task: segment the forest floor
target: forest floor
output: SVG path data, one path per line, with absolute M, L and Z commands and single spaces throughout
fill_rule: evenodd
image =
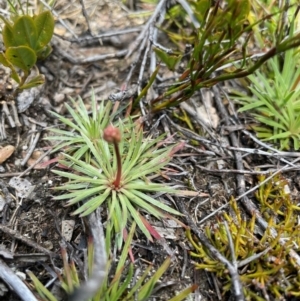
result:
M 59 121 L 48 111 L 54 111 L 62 115 L 68 113 L 64 104 L 80 96 L 89 108 L 93 88 L 97 101 L 117 97 L 124 90 L 128 96 L 117 99 L 122 107 L 136 93 L 138 85 L 147 83 L 150 75 L 146 71 L 142 75 L 142 83 L 139 82 L 141 62 L 137 48 L 129 55 L 136 42 L 140 45 L 143 41 L 137 39 L 153 10 L 153 4 L 138 3 L 136 7 L 123 4 L 119 1 L 85 1 L 85 13 L 79 0 L 66 1 L 58 0 L 55 6 L 56 17 L 55 34 L 52 41 L 53 51 L 49 57 L 38 65 L 40 72 L 46 76 L 46 83 L 29 94 L 19 96 L 16 105 L 18 113 L 13 115 L 13 103 L 6 104 L 11 113 L 13 122 L 1 115 L 2 133 L 5 137 L 0 142 L 1 147 L 14 146 L 14 153 L 2 163 L 0 174 L 0 256 L 7 265 L 30 282 L 25 270 L 30 270 L 45 284 L 58 280 L 55 271 L 63 269 L 60 254 L 61 246 L 65 245 L 69 256 L 80 266 L 84 265 L 87 234 L 86 226 L 82 219 L 70 215 L 73 209 L 65 206 L 63 202 L 53 200 L 54 189 L 63 180 L 51 171 L 56 168 L 59 153 L 52 153 L 53 143 L 45 139 L 49 134 L 49 128 L 60 126 Z M 182 223 L 188 224 L 188 220 L 193 221 L 200 230 L 215 225 L 217 216 L 229 209 L 228 203 L 231 197 L 237 197 L 257 184 L 258 169 L 266 173 L 284 168 L 282 173 L 288 184 L 292 199 L 299 203 L 300 176 L 297 163 L 285 169 L 294 158 L 286 157 L 284 163 L 270 153 L 258 152 L 265 149 L 243 126 L 247 117 L 236 113 L 235 106 L 225 97 L 231 88 L 240 89 L 238 82 L 231 82 L 209 89 L 204 89 L 187 102 L 174 109 L 168 109 L 151 116 L 145 124 L 145 133 L 158 134 L 165 132 L 174 143 L 185 141 L 185 148 L 176 154 L 169 165 L 170 172 L 166 181 L 170 181 L 196 193 L 192 196 L 163 199 L 171 206 L 177 207 L 177 202 L 182 203 L 188 213 L 187 219 L 181 218 Z M 194 260 L 188 253 L 192 248 L 181 225 L 166 220 L 159 221 L 150 216 L 145 216 L 163 237 L 164 243 L 158 241 L 150 242 L 139 232 L 134 236 L 132 250 L 136 259 L 135 269 L 143 269 L 148 262 L 152 264 L 155 271 L 172 252 L 172 262 L 167 272 L 163 275 L 150 300 L 167 300 L 194 283 L 199 286 L 187 300 L 228 300 L 220 295 L 221 285 L 215 276 L 204 271 L 195 269 Z M 0 93 L 3 103 L 12 86 L 8 70 L 1 68 Z M 15 301 L 21 300 L 19 296 L 3 283 L 0 283 L 0 300 Z M 162 79 L 177 75 L 162 67 L 160 74 Z M 189 130 L 182 118 L 187 113 L 195 130 Z M 37 159 L 44 156 L 41 164 L 35 164 Z M 247 194 L 247 198 L 254 199 L 254 192 Z M 152 94 L 160 88 L 155 85 Z M 99 36 L 89 40 L 90 35 Z M 162 33 L 161 40 L 165 39 Z

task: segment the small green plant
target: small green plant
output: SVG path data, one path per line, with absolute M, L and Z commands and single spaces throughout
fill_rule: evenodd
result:
M 109 125 L 104 130 L 100 124 L 105 125 L 108 120 L 107 116 L 97 121 L 98 114 L 94 110 L 92 119 L 87 115 L 84 107 L 80 105 L 77 113 L 69 108 L 70 112 L 74 118 L 74 123 L 61 116 L 56 115 L 62 122 L 77 130 L 71 136 L 69 132 L 54 130 L 61 135 L 62 146 L 77 149 L 75 155 L 64 153 L 64 159 L 58 162 L 71 170 L 69 171 L 54 170 L 56 174 L 70 180 L 64 185 L 54 189 L 58 190 L 69 191 L 55 197 L 56 200 L 68 200 L 67 205 L 81 204 L 73 214 L 79 214 L 84 217 L 89 214 L 105 203 L 108 205 L 108 217 L 113 221 L 115 232 L 119 234 L 122 240 L 122 233 L 129 221 L 134 220 L 147 238 L 151 239 L 150 233 L 139 211 L 143 211 L 156 217 L 161 218 L 166 216 L 163 211 L 178 215 L 180 213 L 150 196 L 149 193 L 157 192 L 170 193 L 177 193 L 176 189 L 164 183 L 154 183 L 150 180 L 150 176 L 160 173 L 162 168 L 167 164 L 181 145 L 177 146 L 164 148 L 160 147 L 163 137 L 161 136 L 154 139 L 144 138 L 141 126 L 136 124 L 130 119 L 123 122 L 119 121 L 119 128 Z M 88 151 L 89 155 L 89 162 L 79 159 Z M 96 133 L 94 126 L 98 129 Z
M 249 77 L 251 84 L 250 90 L 253 96 L 248 96 L 244 95 L 236 98 L 243 106 L 239 111 L 249 111 L 261 125 L 253 128 L 256 132 L 258 137 L 266 141 L 272 141 L 279 144 L 279 149 L 289 149 L 292 147 L 297 151 L 300 147 L 300 86 L 299 82 L 300 74 L 300 53 L 294 50 L 290 50 L 285 53 L 283 58 L 279 57 L 275 57 L 268 62 L 268 66 L 271 71 L 268 76 L 259 71 Z
M 102 139 L 103 131 L 110 123 L 115 115 L 111 113 L 112 104 L 109 100 L 104 106 L 103 100 L 98 107 L 94 93 L 92 93 L 91 100 L 91 111 L 90 113 L 79 96 L 77 103 L 74 99 L 70 98 L 73 107 L 78 109 L 74 109 L 66 103 L 65 105 L 69 114 L 70 114 L 73 119 L 62 116 L 54 112 L 50 112 L 61 121 L 68 128 L 66 129 L 52 128 L 51 130 L 55 135 L 47 137 L 47 140 L 57 141 L 62 142 L 52 150 L 54 152 L 61 150 L 77 159 L 84 159 L 88 164 L 91 160 L 91 153 L 87 144 L 86 144 L 82 134 L 95 143 L 97 141 Z
M 166 271 L 171 263 L 171 259 L 167 258 L 159 268 L 149 277 L 149 275 L 153 269 L 153 266 L 147 267 L 143 273 L 138 278 L 135 283 L 133 280 L 134 276 L 134 264 L 127 259 L 135 229 L 135 225 L 133 224 L 124 246 L 116 267 L 114 271 L 114 262 L 112 258 L 110 258 L 107 264 L 107 269 L 108 273 L 97 294 L 88 301 L 132 301 L 134 300 L 139 301 L 148 300 L 152 293 L 156 283 Z M 65 250 L 62 251 L 64 265 L 63 276 L 59 275 L 62 288 L 64 289 L 66 293 L 71 294 L 74 290 L 76 288 L 80 287 L 80 278 L 74 262 L 72 261 L 68 264 L 67 256 Z M 36 290 L 43 301 L 57 301 L 56 297 L 36 278 L 32 272 L 28 272 Z M 179 301 L 183 300 L 192 292 L 197 288 L 194 285 L 189 287 L 168 301 Z M 89 241 L 88 248 L 88 269 L 87 274 L 91 276 L 93 269 L 93 244 Z M 115 276 L 111 277 L 110 272 Z
M 202 88 L 208 88 L 224 81 L 249 76 L 271 58 L 290 49 L 300 47 L 300 33 L 296 30 L 294 34 L 286 37 L 285 26 L 280 22 L 275 24 L 278 25 L 272 32 L 264 31 L 265 35 L 260 35 L 260 39 L 263 45 L 268 45 L 268 50 L 261 50 L 261 55 L 257 56 L 257 49 L 253 50 L 252 44 L 255 33 L 261 32 L 261 27 L 272 26 L 274 25 L 272 17 L 276 15 L 279 20 L 284 19 L 285 14 L 295 11 L 297 6 L 279 7 L 276 12 L 261 16 L 257 21 L 253 16 L 253 11 L 257 11 L 255 1 L 243 0 L 230 0 L 223 3 L 219 1 L 200 0 L 189 2 L 190 12 L 188 18 L 179 3 L 170 10 L 169 16 L 170 20 L 163 29 L 177 47 L 176 51 L 157 44 L 153 49 L 159 60 L 173 71 L 180 61 L 183 66 L 188 59 L 187 66 L 175 83 L 170 85 L 157 97 L 151 100 L 149 109 L 154 112 L 170 107 L 176 106 L 180 103 L 189 99 L 194 93 Z M 191 44 L 193 48 L 187 53 L 183 52 L 185 43 Z M 294 19 L 298 16 L 295 12 L 289 19 L 289 25 L 293 26 Z M 191 25 L 183 26 L 187 21 L 192 19 L 194 28 L 191 32 Z
M 300 281 L 297 265 L 289 254 L 290 247 L 298 252 L 300 249 L 300 227 L 298 221 L 298 212 L 300 208 L 290 199 L 290 195 L 285 192 L 286 181 L 281 176 L 277 175 L 271 180 L 260 187 L 255 196 L 262 207 L 263 213 L 270 227 L 263 233 L 257 233 L 254 214 L 250 220 L 243 216 L 235 201 L 231 201 L 231 216 L 225 213 L 222 218 L 220 217 L 215 225 L 206 227 L 206 234 L 212 245 L 218 249 L 229 261 L 232 257 L 232 252 L 229 245 L 229 240 L 224 225 L 224 221 L 228 222 L 229 231 L 233 241 L 235 257 L 238 265 L 240 278 L 243 286 L 245 296 L 247 300 L 255 300 L 259 301 L 270 300 L 284 300 L 289 297 L 294 296 L 299 297 Z M 223 282 L 222 288 L 224 296 L 230 293 L 231 285 L 231 280 L 225 266 L 211 256 L 211 254 L 192 236 L 190 230 L 186 233 L 195 250 L 191 254 L 197 261 L 195 264 L 196 268 L 203 269 L 215 273 L 219 280 Z M 275 228 L 277 231 L 277 236 L 273 237 L 270 228 Z M 279 239 L 285 237 L 286 242 L 284 246 L 279 243 Z M 258 177 L 260 182 L 264 181 L 267 176 L 263 175 Z
M 9 1 L 10 6 L 12 9 L 13 15 L 10 20 L 0 15 L 0 17 L 5 24 L 2 30 L 2 34 L 5 52 L 0 53 L 0 63 L 11 69 L 11 78 L 16 81 L 18 85 L 18 90 L 28 89 L 44 83 L 44 79 L 43 75 L 39 74 L 32 78 L 29 78 L 31 71 L 36 64 L 37 60 L 46 58 L 51 53 L 51 47 L 49 43 L 53 35 L 54 29 L 54 19 L 50 11 L 44 11 L 32 16 L 23 10 L 22 5 L 20 5 L 20 14 L 17 8 L 13 3 Z M 22 71 L 22 75 L 18 72 L 18 68 Z

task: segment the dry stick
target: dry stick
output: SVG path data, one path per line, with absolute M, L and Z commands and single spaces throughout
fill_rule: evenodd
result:
M 139 76 L 138 81 L 138 94 L 140 94 L 142 89 L 141 90 L 141 85 L 145 68 L 147 60 L 147 57 L 150 50 L 150 41 L 147 41 L 147 45 L 142 62 L 140 68 Z M 139 102 L 140 108 L 143 116 L 145 116 L 146 115 L 144 106 L 142 98 Z
M 1 140 L 3 140 L 7 138 L 5 127 L 5 114 L 2 110 L 1 114 L 1 118 L 0 131 L 0 136 Z
M 262 175 L 267 175 L 274 171 L 278 170 L 278 168 L 275 169 L 275 168 L 264 171 L 259 171 L 237 170 L 231 170 L 221 169 L 219 170 L 215 169 L 211 169 L 198 165 L 194 165 L 201 170 L 202 170 L 209 173 L 216 174 L 220 174 L 224 173 L 231 174 L 231 173 L 235 174 L 239 174 Z M 300 168 L 300 166 L 296 167 L 292 167 L 286 168 L 282 171 L 286 172 L 290 171 L 299 170 Z
M 102 285 L 104 280 L 106 276 L 107 257 L 105 249 L 105 240 L 102 222 L 101 221 L 101 217 L 100 210 L 99 208 L 87 217 L 87 220 L 91 234 L 93 238 L 94 256 L 93 269 L 92 276 L 81 286 L 74 291 L 69 297 L 68 301 L 84 301 L 89 299 L 93 297 L 97 292 Z
M 139 60 L 143 49 L 144 49 L 146 42 L 148 42 L 148 35 L 149 34 L 145 35 L 143 40 L 136 55 L 135 60 L 131 65 L 131 67 L 125 80 L 126 85 L 130 80 L 132 76 L 132 74 Z
M 88 32 L 91 36 L 92 35 L 92 31 L 90 25 L 89 19 L 90 19 L 85 8 L 84 2 L 83 0 L 79 0 L 80 3 L 82 7 L 82 12 L 88 27 Z
M 164 5 L 160 13 L 155 27 L 153 26 L 151 27 L 152 29 L 149 34 L 149 40 L 151 43 L 151 44 L 155 45 L 157 44 L 158 36 L 158 28 L 162 27 L 161 26 L 161 25 L 165 19 L 166 9 L 166 5 Z M 156 55 L 154 51 L 151 51 L 150 58 L 150 74 L 152 74 L 155 70 L 157 66 L 156 59 Z
M 78 37 L 72 29 L 61 19 L 59 15 L 46 1 L 42 0 L 39 1 L 48 9 L 52 12 L 52 13 L 57 19 L 61 24 L 63 26 L 78 40 Z
M 2 112 L 4 112 L 9 122 L 10 126 L 10 127 L 15 128 L 16 126 L 16 125 L 12 117 L 7 105 L 6 101 L 3 101 L 1 102 L 2 106 Z
M 21 162 L 21 166 L 24 166 L 30 158 L 35 149 L 41 135 L 41 131 L 38 131 L 35 136 L 26 154 L 24 158 Z
M 8 267 L 4 261 L 0 259 L 0 278 L 9 286 L 13 288 L 13 289 L 20 298 L 25 301 L 38 301 L 29 289 L 15 273 Z
M 125 56 L 128 51 L 127 49 L 118 51 L 119 52 L 114 53 L 95 55 L 94 56 L 77 58 L 78 57 L 74 54 L 70 54 L 62 49 L 61 47 L 55 47 L 55 51 L 57 51 L 63 58 L 67 60 L 73 64 L 82 64 L 93 63 L 104 60 L 114 58 L 121 58 Z M 54 39 L 55 41 L 55 36 Z
M 15 101 L 13 101 L 9 102 L 9 103 L 12 109 L 14 120 L 17 127 L 21 127 L 22 125 L 19 120 L 18 116 L 18 112 L 15 104 Z
M 51 148 L 36 160 L 35 163 L 30 166 L 24 171 L 22 173 L 18 174 L 18 177 L 21 177 L 25 175 L 26 174 L 45 158 L 45 157 L 49 155 L 53 149 L 54 148 L 55 148 L 62 142 L 59 142 L 57 143 Z
M 200 26 L 200 25 L 194 13 L 192 8 L 190 6 L 188 2 L 184 0 L 177 0 L 177 1 L 182 7 L 186 12 L 191 20 L 192 24 L 193 22 L 194 27 L 198 29 Z
M 235 253 L 233 240 L 229 229 L 227 221 L 223 221 L 225 228 L 226 233 L 228 240 L 229 248 L 231 253 L 231 257 L 232 257 L 231 261 L 236 270 L 236 273 L 238 273 L 237 267 L 238 269 L 237 259 Z
M 68 40 L 69 39 L 65 39 L 73 43 L 78 42 L 80 43 L 93 40 L 97 40 L 98 41 L 100 39 L 111 37 L 122 35 L 130 33 L 140 32 L 142 28 L 141 26 L 137 26 L 137 27 L 123 29 L 110 31 L 107 31 L 100 34 L 91 36 L 83 37 L 79 37 L 78 40 L 74 39 Z M 63 37 L 59 37 L 63 39 L 65 38 Z
M 235 301 L 245 301 L 242 288 L 239 276 L 236 269 L 231 262 L 226 259 L 214 246 L 212 246 L 207 237 L 201 232 L 193 221 L 189 216 L 190 216 L 182 202 L 178 199 L 176 198 L 177 202 L 176 203 L 181 213 L 183 213 L 188 224 L 191 229 L 196 235 L 199 240 L 209 251 L 213 256 L 215 258 L 225 265 L 227 268 L 231 277 L 232 284 L 234 296 L 235 296 Z
M 143 29 L 130 48 L 126 56 L 127 59 L 136 49 L 141 42 L 141 41 L 145 39 L 145 36 L 148 36 L 147 33 L 150 27 L 158 16 L 160 15 L 161 11 L 163 11 L 168 0 L 161 0 L 157 5 L 155 10 L 152 15 L 147 22 Z
M 11 236 L 15 239 L 16 239 L 37 250 L 40 252 L 41 252 L 53 257 L 57 257 L 59 256 L 55 253 L 41 246 L 35 242 L 27 238 L 17 231 L 13 230 L 8 227 L 4 225 L 0 224 L 0 231 L 1 231 Z
M 219 156 L 221 159 L 224 155 L 223 152 L 218 152 L 210 146 L 214 145 L 213 146 L 221 147 L 220 145 L 204 138 L 203 138 L 197 134 L 188 129 L 186 129 L 180 126 L 171 120 L 171 118 L 166 114 L 165 116 L 168 121 L 172 126 L 173 127 L 190 139 L 193 140 L 195 140 L 199 142 L 204 144 L 206 147 L 207 148 L 217 156 Z
M 270 229 L 268 224 L 261 215 L 259 211 L 251 200 L 246 197 L 245 179 L 243 174 L 236 174 L 237 182 L 237 190 L 239 198 L 241 202 L 251 216 L 255 215 L 256 220 L 260 227 L 265 231 L 268 227 L 271 234 L 274 238 L 279 235 L 276 230 L 272 226 Z M 218 109 L 222 116 L 222 119 L 225 119 L 225 123 L 230 126 L 230 123 L 227 112 L 222 102 L 221 97 L 218 90 L 216 86 L 212 88 L 214 93 L 215 99 Z M 242 161 L 242 157 L 240 152 L 237 151 L 235 152 L 236 166 L 238 170 L 243 170 L 244 168 Z M 289 249 L 289 254 L 295 261 L 300 268 L 300 257 L 293 249 Z M 238 147 L 238 140 L 236 134 L 232 132 L 230 136 L 231 141 L 234 147 Z M 285 246 L 286 242 L 285 238 L 280 238 L 279 241 L 280 245 Z M 293 164 L 300 161 L 299 157 L 292 162 L 291 163 Z M 278 171 L 273 174 L 270 178 L 274 177 L 275 175 L 279 173 L 281 169 L 278 170 Z M 289 165 L 285 165 L 282 169 L 284 169 Z M 266 178 L 264 182 L 266 182 Z

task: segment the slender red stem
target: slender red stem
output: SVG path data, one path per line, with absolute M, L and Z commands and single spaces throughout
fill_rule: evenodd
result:
M 119 149 L 118 144 L 117 142 L 113 142 L 116 156 L 117 162 L 117 173 L 116 178 L 114 182 L 114 186 L 119 189 L 121 180 L 122 166 L 121 157 Z

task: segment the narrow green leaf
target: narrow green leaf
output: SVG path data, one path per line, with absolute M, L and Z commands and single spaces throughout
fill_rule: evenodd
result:
M 196 290 L 198 286 L 197 285 L 193 285 L 191 286 L 186 289 L 182 291 L 177 295 L 169 300 L 170 301 L 181 301 L 185 299 L 185 298 L 189 296 L 188 295 L 192 293 Z
M 52 301 L 57 301 L 56 297 L 54 297 L 54 296 L 38 279 L 31 271 L 27 271 L 27 273 L 33 282 L 35 288 L 41 297 L 47 300 Z
M 39 74 L 39 75 L 30 80 L 24 84 L 20 86 L 19 85 L 19 90 L 29 89 L 40 85 L 44 83 L 45 81 L 45 76 L 41 74 Z
M 169 266 L 171 262 L 171 258 L 169 257 L 168 257 L 159 268 L 155 273 L 149 280 L 140 290 L 138 296 L 138 300 L 143 301 L 143 300 L 147 300 L 150 297 L 153 290 L 154 286 L 161 276 L 165 273 Z
M 80 217 L 86 216 L 93 212 L 99 207 L 101 206 L 103 202 L 107 201 L 110 194 L 110 189 L 107 189 L 104 193 L 99 196 L 93 198 L 88 201 L 74 212 L 71 214 L 74 215 L 80 214 Z

